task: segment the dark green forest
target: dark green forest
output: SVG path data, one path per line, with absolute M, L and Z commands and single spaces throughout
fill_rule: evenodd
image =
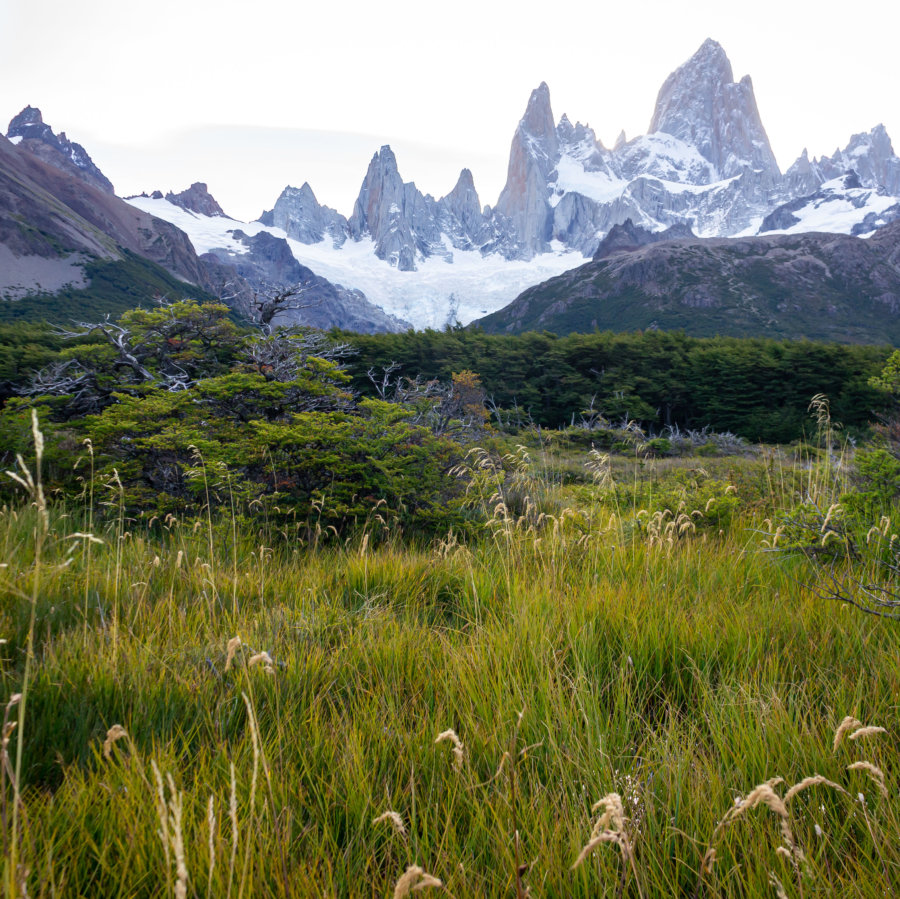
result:
M 753 441 L 786 443 L 801 438 L 809 422 L 807 409 L 811 396 L 822 392 L 830 398 L 833 417 L 851 431 L 862 430 L 884 409 L 885 397 L 867 382 L 883 368 L 892 348 L 756 338 L 693 338 L 681 332 L 647 332 L 574 334 L 562 337 L 546 332 L 509 336 L 489 335 L 475 328 L 373 335 L 342 334 L 358 351 L 351 364 L 352 386 L 364 394 L 375 393 L 367 371 L 379 372 L 393 361 L 399 363 L 401 376 L 446 379 L 460 370 L 477 371 L 489 399 L 523 421 L 551 428 L 566 426 L 594 401 L 594 408 L 610 420 L 633 419 L 654 431 L 669 425 L 729 431 Z

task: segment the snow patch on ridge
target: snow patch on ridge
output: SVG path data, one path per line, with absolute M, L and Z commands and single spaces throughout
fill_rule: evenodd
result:
M 584 263 L 583 255 L 555 243 L 552 252 L 541 255 L 530 261 L 509 261 L 498 255 L 483 256 L 477 251 L 452 250 L 453 261 L 451 265 L 440 255 L 418 261 L 418 271 L 402 271 L 375 257 L 373 241 L 368 236 L 358 241 L 350 240 L 336 250 L 330 237 L 311 245 L 288 238 L 283 230 L 256 222 L 246 223 L 220 216 L 208 217 L 187 211 L 163 199 L 136 197 L 128 200 L 133 206 L 175 225 L 187 233 L 199 255 L 220 247 L 242 255 L 248 248 L 229 233 L 238 230 L 251 236 L 263 231 L 286 240 L 297 261 L 333 283 L 363 291 L 369 301 L 419 328 L 442 328 L 448 324 L 465 324 L 506 306 L 525 289 Z

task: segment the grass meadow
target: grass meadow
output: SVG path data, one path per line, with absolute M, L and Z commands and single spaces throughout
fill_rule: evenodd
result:
M 884 896 L 900 887 L 900 804 L 897 787 L 900 716 L 900 625 L 821 598 L 812 588 L 822 573 L 808 554 L 787 551 L 787 517 L 803 500 L 828 510 L 844 488 L 841 459 L 826 453 L 803 461 L 777 449 L 669 461 L 531 446 L 498 454 L 473 451 L 461 472 L 484 522 L 474 536 L 406 540 L 383 507 L 346 542 L 310 527 L 285 533 L 232 516 L 147 521 L 126 515 L 114 485 L 88 481 L 81 501 L 44 500 L 37 470 L 21 471 L 23 500 L 0 513 L 0 669 L 5 707 L 0 768 L 4 896 L 259 897 L 442 895 L 454 897 Z

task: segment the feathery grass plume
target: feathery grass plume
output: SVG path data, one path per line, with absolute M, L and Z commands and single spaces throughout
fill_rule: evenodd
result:
M 643 891 L 637 873 L 631 840 L 627 828 L 628 820 L 624 812 L 624 805 L 620 794 L 611 792 L 596 802 L 592 807 L 592 813 L 603 812 L 596 820 L 589 839 L 569 870 L 576 870 L 600 844 L 609 843 L 616 845 L 620 851 L 622 867 L 622 878 L 620 889 L 624 887 L 627 866 L 630 865 L 639 896 L 643 898 Z
M 626 819 L 623 804 L 620 794 L 613 792 L 603 797 L 594 804 L 591 811 L 595 813 L 604 808 L 604 811 L 595 824 L 594 833 L 607 829 L 619 832 L 624 831 Z
M 784 886 L 774 872 L 770 872 L 769 877 L 769 883 L 775 890 L 778 899 L 788 899 Z
M 846 733 L 851 729 L 862 727 L 862 722 L 852 716 L 846 716 L 839 725 L 835 732 L 833 744 L 833 751 L 836 752 L 841 744 Z
M 883 771 L 872 763 L 867 761 L 858 761 L 848 765 L 848 770 L 861 770 L 866 772 L 870 778 L 878 787 L 879 791 L 886 800 L 889 795 L 885 780 L 885 776 Z
M 251 656 L 247 663 L 247 667 L 251 668 L 259 664 L 263 665 L 264 672 L 271 675 L 275 674 L 274 662 L 268 652 L 262 651 Z
M 788 821 L 789 815 L 784 801 L 774 790 L 771 783 L 767 782 L 757 786 L 749 793 L 740 806 L 735 806 L 732 810 L 732 817 L 737 818 L 744 812 L 761 804 L 765 805 L 781 819 L 783 832 L 790 845 L 794 844 L 793 838 L 789 828 Z
M 208 897 L 212 897 L 212 884 L 215 867 L 215 835 L 216 821 L 214 795 L 211 793 L 208 800 L 207 811 L 208 840 L 209 862 L 208 886 L 207 893 Z
M 853 741 L 888 732 L 885 728 L 878 726 L 864 726 L 859 728 L 849 735 L 848 740 Z
M 103 755 L 105 759 L 110 760 L 112 756 L 112 749 L 114 744 L 119 740 L 123 738 L 131 739 L 124 727 L 119 724 L 114 724 L 107 732 L 106 738 L 103 745 Z
M 406 829 L 402 818 L 400 814 L 392 810 L 387 810 L 379 816 L 373 819 L 372 824 L 374 825 L 385 822 L 389 822 L 392 826 L 395 832 L 401 835 L 406 835 Z
M 617 845 L 624 855 L 626 851 L 622 835 L 616 832 L 608 830 L 604 830 L 592 836 L 582 849 L 575 861 L 571 866 L 571 870 L 576 870 L 597 847 L 604 843 L 613 843 Z
M 398 880 L 394 891 L 394 899 L 403 899 L 412 893 L 421 891 L 428 888 L 441 888 L 443 885 L 442 881 L 425 872 L 421 867 L 414 865 L 407 868 L 405 872 Z
M 169 809 L 172 838 L 172 846 L 175 858 L 176 872 L 175 895 L 176 899 L 186 899 L 187 893 L 188 872 L 185 859 L 182 822 L 183 816 L 183 793 L 177 791 L 172 775 L 168 773 L 167 777 L 170 793 Z
M 841 793 L 848 795 L 846 790 L 840 785 L 820 775 L 814 775 L 803 779 L 788 790 L 784 797 L 784 802 L 785 806 L 799 793 L 807 789 L 817 785 L 824 785 L 836 790 Z
M 237 855 L 239 834 L 237 809 L 236 776 L 234 763 L 230 761 L 230 783 L 229 816 L 231 827 L 231 851 L 229 869 L 229 878 L 228 885 L 227 896 L 230 898 Z
M 717 837 L 724 827 L 758 805 L 765 805 L 779 817 L 781 832 L 789 848 L 796 868 L 796 859 L 801 857 L 800 852 L 790 828 L 788 811 L 784 800 L 775 791 L 773 787 L 783 782 L 783 778 L 775 777 L 751 790 L 745 798 L 738 797 L 732 807 L 722 818 L 713 832 L 708 849 L 701 864 L 700 875 L 701 880 L 706 872 L 711 871 L 716 858 L 713 845 Z
M 840 504 L 834 503 L 827 509 L 826 515 L 820 528 L 820 532 L 824 534 L 826 531 L 835 512 L 840 510 Z
M 453 729 L 449 729 L 440 733 L 435 740 L 435 743 L 440 743 L 445 741 L 449 741 L 453 744 L 452 754 L 454 758 L 453 764 L 454 770 L 461 771 L 464 761 L 464 746 L 457 734 Z
M 170 865 L 170 849 L 169 820 L 162 776 L 155 760 L 151 760 L 151 766 L 156 784 L 156 790 L 155 801 L 157 814 L 160 824 L 159 835 L 163 845 L 167 876 Z
M 100 538 L 96 537 L 94 534 L 86 532 L 75 532 L 68 535 L 68 539 L 81 539 L 97 545 L 103 545 L 104 541 Z
M 227 642 L 226 650 L 227 654 L 226 657 L 225 672 L 229 671 L 233 663 L 237 651 L 242 645 L 241 639 L 239 636 L 235 636 Z

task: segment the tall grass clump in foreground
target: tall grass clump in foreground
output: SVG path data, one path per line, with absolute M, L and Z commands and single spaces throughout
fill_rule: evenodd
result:
M 885 895 L 900 883 L 897 755 L 900 630 L 819 597 L 804 586 L 815 574 L 807 555 L 763 552 L 787 503 L 800 503 L 817 476 L 784 457 L 656 461 L 642 457 L 581 459 L 563 479 L 540 476 L 571 464 L 543 447 L 514 449 L 506 460 L 472 453 L 469 498 L 487 513 L 482 536 L 410 543 L 391 533 L 304 546 L 235 517 L 131 522 L 115 494 L 89 530 L 91 507 L 52 506 L 38 496 L 40 465 L 19 467 L 30 500 L 0 514 L 0 675 L 8 702 L 3 733 L 2 817 L 5 896 L 151 895 L 225 897 L 441 894 L 461 896 Z

